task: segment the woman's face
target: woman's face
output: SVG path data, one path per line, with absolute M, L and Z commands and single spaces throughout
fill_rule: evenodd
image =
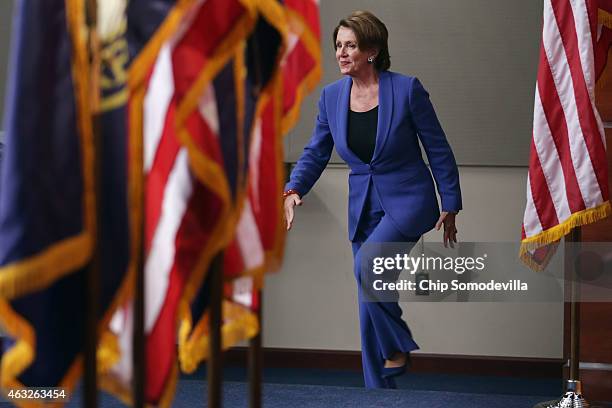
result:
M 336 57 L 341 74 L 345 75 L 356 76 L 362 74 L 373 66 L 367 62 L 367 58 L 374 53 L 367 53 L 358 47 L 357 39 L 354 33 L 351 29 L 341 26 L 338 31 L 336 39 Z

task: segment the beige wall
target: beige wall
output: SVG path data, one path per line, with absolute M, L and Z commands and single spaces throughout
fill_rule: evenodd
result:
M 339 20 L 354 10 L 369 10 L 378 16 L 388 27 L 392 71 L 418 77 L 429 92 L 437 114 L 453 147 L 458 163 L 481 165 L 527 165 L 533 120 L 534 89 L 541 36 L 542 2 L 530 0 L 501 1 L 475 0 L 324 0 L 320 2 L 321 40 L 323 75 L 318 87 L 301 106 L 302 118 L 290 134 L 286 152 L 289 161 L 296 161 L 311 133 L 319 96 L 323 86 L 340 78 L 331 40 L 333 31 Z M 331 161 L 342 162 L 335 153 Z
M 288 236 L 285 265 L 280 272 L 267 278 L 264 302 L 264 345 L 268 347 L 345 350 L 359 350 L 360 346 L 355 282 L 353 277 L 350 244 L 347 238 L 347 170 L 340 165 L 326 170 L 297 213 L 294 227 Z M 465 303 L 411 303 L 401 305 L 406 319 L 422 352 L 427 353 L 558 358 L 562 357 L 563 304 Z M 458 217 L 459 239 L 466 241 L 517 241 L 520 237 L 520 228 L 525 196 L 526 168 L 483 167 L 460 167 L 464 209 Z M 424 237 L 426 242 L 440 241 L 441 232 L 431 232 Z

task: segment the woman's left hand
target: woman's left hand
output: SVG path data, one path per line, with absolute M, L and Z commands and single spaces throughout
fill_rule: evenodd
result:
M 435 227 L 438 231 L 443 224 L 444 226 L 444 233 L 443 238 L 444 242 L 444 246 L 447 247 L 447 244 L 450 243 L 451 248 L 455 248 L 453 243 L 457 243 L 457 237 L 456 239 L 457 229 L 455 223 L 456 213 L 443 211 L 440 216 Z

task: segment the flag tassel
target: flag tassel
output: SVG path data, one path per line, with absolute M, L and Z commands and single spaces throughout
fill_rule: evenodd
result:
M 536 235 L 522 240 L 521 245 L 520 254 L 521 258 L 525 255 L 527 251 L 535 249 L 545 244 L 551 243 L 559 240 L 570 232 L 573 228 L 592 223 L 607 217 L 612 213 L 612 207 L 610 201 L 606 201 L 598 206 L 580 211 L 573 214 L 564 222 Z

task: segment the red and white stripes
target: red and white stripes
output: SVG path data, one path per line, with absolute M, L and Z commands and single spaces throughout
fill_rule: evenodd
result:
M 135 64 L 140 69 L 142 105 L 142 121 L 144 189 L 145 319 L 147 374 L 145 397 L 148 404 L 168 406 L 176 371 L 178 338 L 181 369 L 192 371 L 207 353 L 202 304 L 196 301 L 211 256 L 224 248 L 224 277 L 226 281 L 223 322 L 224 344 L 234 343 L 257 333 L 258 325 L 255 313 L 259 302 L 256 290 L 262 281 L 264 268 L 281 261 L 283 239 L 281 198 L 283 175 L 282 162 L 282 123 L 293 125 L 302 96 L 315 84 L 320 70 L 317 2 L 290 0 L 285 5 L 275 0 L 193 0 L 177 4 Z M 229 120 L 236 120 L 236 129 L 240 129 L 244 116 L 243 73 L 246 68 L 243 52 L 248 37 L 255 24 L 258 13 L 276 25 L 281 34 L 290 16 L 301 31 L 290 43 L 274 87 L 269 87 L 260 100 L 248 151 L 232 152 L 243 147 L 243 135 L 227 126 Z M 113 318 L 111 328 L 118 338 L 122 359 L 110 370 L 126 390 L 131 378 L 132 306 L 128 302 Z M 226 68 L 231 61 L 234 71 L 234 86 L 222 92 L 227 82 Z M 249 157 L 248 172 L 232 179 L 233 171 L 244 172 L 240 158 Z M 235 113 L 225 102 L 236 99 Z
M 176 348 L 179 305 L 205 246 L 211 241 L 211 234 L 222 208 L 221 200 L 194 175 L 189 150 L 180 136 L 177 124 L 177 112 L 195 77 L 210 60 L 215 48 L 233 27 L 243 11 L 238 2 L 226 3 L 222 0 L 197 0 L 192 3 L 175 32 L 161 44 L 155 60 L 150 69 L 142 106 L 144 194 L 144 230 L 145 322 L 147 373 L 145 396 L 147 402 L 154 405 L 161 403 L 173 382 L 174 368 L 177 364 Z M 199 146 L 209 159 L 223 165 L 218 146 L 219 121 L 214 87 L 210 83 L 204 87 L 197 104 L 189 119 L 197 125 Z M 121 351 L 121 359 L 112 370 L 126 388 L 131 378 L 132 307 L 130 302 L 117 312 L 111 323 L 111 330 L 117 335 Z M 220 15 L 228 19 L 216 19 L 214 27 L 209 27 L 210 36 L 203 39 L 201 22 Z
M 543 32 L 534 105 L 533 139 L 531 149 L 527 187 L 527 201 L 523 223 L 523 252 L 559 239 L 575 226 L 591 222 L 602 217 L 609 207 L 608 180 L 603 126 L 595 106 L 594 90 L 595 86 L 594 48 L 597 29 L 597 4 L 589 0 L 544 0 Z

